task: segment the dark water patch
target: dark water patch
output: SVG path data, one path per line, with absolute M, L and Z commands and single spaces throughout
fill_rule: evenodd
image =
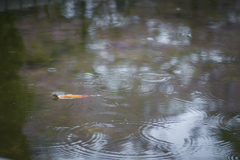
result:
M 42 126 L 46 125 L 53 126 L 59 123 L 67 124 L 71 121 L 66 114 L 66 110 L 67 112 L 73 105 L 73 101 L 65 101 L 64 104 L 65 104 L 69 107 L 64 108 L 60 107 L 56 107 L 48 108 L 43 111 L 31 111 L 31 116 L 27 118 L 28 121 L 29 119 L 31 123 L 35 123 L 36 126 Z M 52 115 L 54 116 L 51 116 Z
M 232 153 L 228 153 L 225 157 L 226 160 L 239 160 L 240 156 L 240 155 L 233 152 Z
M 216 148 L 218 148 L 222 149 L 221 151 L 226 153 L 224 157 L 227 159 L 237 159 L 239 158 L 239 154 L 238 150 L 239 146 L 238 144 L 239 140 L 239 132 L 240 134 L 238 127 L 234 126 L 230 127 L 232 128 L 224 129 L 220 129 L 219 131 L 218 138 L 220 139 L 220 143 L 218 144 L 217 144 Z M 234 150 L 235 152 L 232 151 Z
M 97 112 L 99 113 L 93 114 L 91 116 L 91 120 L 92 118 L 93 122 L 100 122 L 100 123 L 104 122 L 108 122 L 113 124 L 118 123 L 126 123 L 131 122 L 136 119 L 136 115 L 130 113 L 125 110 L 127 109 L 122 108 L 119 108 L 115 109 L 109 109 L 109 111 Z M 117 111 L 114 111 L 115 110 Z

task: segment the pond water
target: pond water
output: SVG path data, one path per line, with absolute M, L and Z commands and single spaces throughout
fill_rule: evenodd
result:
M 76 160 L 89 159 L 138 159 L 229 160 L 240 159 L 240 24 L 240 1 L 208 0 L 197 1 L 193 0 L 111 0 L 107 1 L 103 0 L 25 1 L 0 1 L 0 97 L 0 159 L 72 159 Z M 93 96 L 76 99 L 55 99 L 52 94 L 62 95 L 66 94 L 89 95 Z

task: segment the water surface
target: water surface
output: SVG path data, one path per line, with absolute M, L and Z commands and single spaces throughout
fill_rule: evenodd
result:
M 84 1 L 37 1 L 31 2 L 24 1 L 12 3 L 1 2 L 0 15 L 0 40 L 1 80 L 0 120 L 2 128 L 0 150 L 0 158 L 19 159 L 185 159 L 207 159 L 211 160 L 220 159 L 240 159 L 240 153 L 240 109 L 239 103 L 240 87 L 239 56 L 240 28 L 239 13 L 240 1 L 196 1 L 118 0 L 102 1 L 98 0 Z M 63 94 L 69 94 L 100 95 L 95 97 L 87 97 L 80 99 L 54 99 L 52 93 Z

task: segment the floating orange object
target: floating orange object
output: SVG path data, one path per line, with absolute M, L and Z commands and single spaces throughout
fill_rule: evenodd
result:
M 89 97 L 89 95 L 70 95 L 72 94 L 64 95 L 58 95 L 54 94 L 53 96 L 54 96 L 60 99 L 73 99 L 80 98 Z

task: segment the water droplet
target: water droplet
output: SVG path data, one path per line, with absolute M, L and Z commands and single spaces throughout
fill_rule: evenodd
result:
M 57 71 L 56 68 L 48 68 L 48 72 L 56 72 Z

